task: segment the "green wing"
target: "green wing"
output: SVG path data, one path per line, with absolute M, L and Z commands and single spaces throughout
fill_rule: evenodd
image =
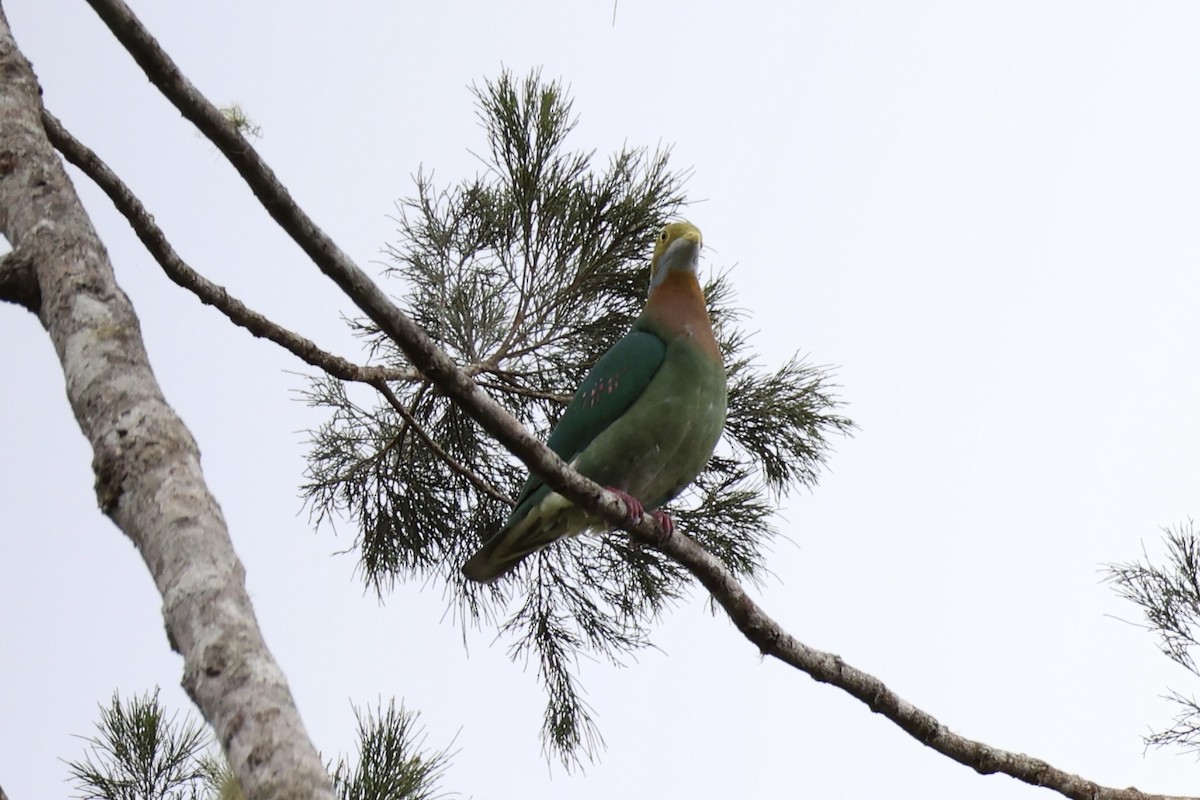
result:
M 547 446 L 564 460 L 570 462 L 600 434 L 624 414 L 643 392 L 657 372 L 665 357 L 666 345 L 659 337 L 651 333 L 634 330 L 621 339 L 599 359 L 585 378 L 548 439 Z M 543 486 L 541 479 L 531 475 L 518 498 L 510 522 L 523 516 L 534 497 Z

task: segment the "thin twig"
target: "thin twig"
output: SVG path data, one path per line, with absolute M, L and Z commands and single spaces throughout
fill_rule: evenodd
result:
M 810 648 L 791 637 L 752 601 L 730 571 L 691 538 L 677 532 L 666 535 L 647 513 L 634 525 L 627 524 L 625 505 L 614 496 L 572 470 L 482 390 L 334 244 L 295 203 L 267 165 L 212 104 L 192 86 L 121 0 L 88 0 L 149 77 L 182 114 L 195 123 L 236 168 L 273 218 L 384 332 L 405 351 L 414 365 L 550 486 L 586 510 L 652 544 L 686 567 L 710 592 L 742 632 L 758 648 L 818 680 L 843 689 L 929 747 L 984 774 L 1001 772 L 1031 785 L 1044 786 L 1074 800 L 1184 800 L 1127 789 L 1105 788 L 1031 757 L 997 748 L 954 734 L 932 716 L 901 699 L 876 678 L 846 664 L 840 657 Z
M 510 381 L 492 381 L 477 379 L 478 384 L 485 388 L 492 389 L 496 391 L 514 394 L 535 399 L 542 399 L 551 401 L 564 406 L 573 398 L 569 395 L 525 387 Z
M 396 412 L 401 415 L 410 427 L 432 452 L 445 462 L 450 469 L 461 475 L 480 491 L 510 506 L 514 504 L 513 500 L 499 490 L 488 481 L 462 463 L 436 443 L 420 423 L 392 391 L 385 381 L 380 380 L 369 383 L 386 398 Z

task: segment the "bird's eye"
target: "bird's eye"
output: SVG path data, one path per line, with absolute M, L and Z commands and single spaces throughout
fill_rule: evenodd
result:
M 667 241 L 668 237 L 668 233 L 666 229 L 664 229 L 659 236 L 659 240 L 663 242 Z

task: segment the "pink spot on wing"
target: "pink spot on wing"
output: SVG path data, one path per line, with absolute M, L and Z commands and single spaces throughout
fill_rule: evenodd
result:
M 611 394 L 615 392 L 619 386 L 621 373 L 602 380 L 592 387 L 587 394 L 587 405 L 591 406 L 595 405 L 603 394 Z

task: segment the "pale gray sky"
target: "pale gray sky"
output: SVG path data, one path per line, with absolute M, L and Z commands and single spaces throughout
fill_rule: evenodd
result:
M 467 85 L 534 65 L 570 84 L 581 120 L 571 144 L 604 155 L 623 145 L 673 144 L 676 167 L 693 167 L 690 217 L 706 234 L 705 269 L 730 266 L 768 365 L 798 350 L 835 366 L 858 436 L 838 443 L 820 487 L 787 503 L 762 602 L 804 643 L 839 653 L 960 732 L 1116 786 L 1194 793 L 1200 768 L 1191 757 L 1143 750 L 1139 735 L 1168 721 L 1165 686 L 1193 693 L 1196 682 L 1157 653 L 1151 636 L 1114 618 L 1137 616 L 1101 582 L 1100 564 L 1158 551 L 1158 528 L 1200 513 L 1200 375 L 1196 315 L 1200 284 L 1200 5 L 1188 2 L 891 2 L 759 4 L 637 2 L 605 2 L 345 3 L 176 0 L 133 7 L 194 82 L 217 103 L 239 102 L 264 130 L 260 150 L 307 211 L 366 267 L 394 237 L 394 200 L 412 192 L 411 174 L 423 165 L 448 184 L 475 173 L 483 143 Z M 982 777 L 933 753 L 841 693 L 760 657 L 697 593 L 655 631 L 661 648 L 623 670 L 588 662 L 582 675 L 609 749 L 584 776 L 546 767 L 537 738 L 543 700 L 533 669 L 511 664 L 486 630 L 462 639 L 437 590 L 401 586 L 382 607 L 355 582 L 350 530 L 313 532 L 298 501 L 306 430 L 322 419 L 295 400 L 303 364 L 240 331 L 167 280 L 99 193 L 80 179 L 80 190 L 140 317 L 157 377 L 200 443 L 207 477 L 226 514 L 268 642 L 287 673 L 310 732 L 327 757 L 353 747 L 353 704 L 396 696 L 422 711 L 432 745 L 458 740 L 446 787 L 477 798 L 756 797 L 1049 798 L 1005 777 Z M 8 421 L 0 477 L 8 545 L 0 570 L 0 782 L 13 800 L 66 796 L 64 758 L 78 757 L 100 701 L 161 685 L 166 702 L 187 708 L 150 578 L 130 544 L 95 508 L 89 452 L 68 409 L 54 350 L 33 317 L 12 306 L 0 309 L 5 370 L 0 415 Z M 350 306 L 270 221 L 223 160 L 163 101 L 81 0 L 11 0 L 5 5 L 18 40 L 39 73 L 49 108 L 126 179 L 191 264 L 259 310 L 349 356 L 358 354 L 338 317 Z

